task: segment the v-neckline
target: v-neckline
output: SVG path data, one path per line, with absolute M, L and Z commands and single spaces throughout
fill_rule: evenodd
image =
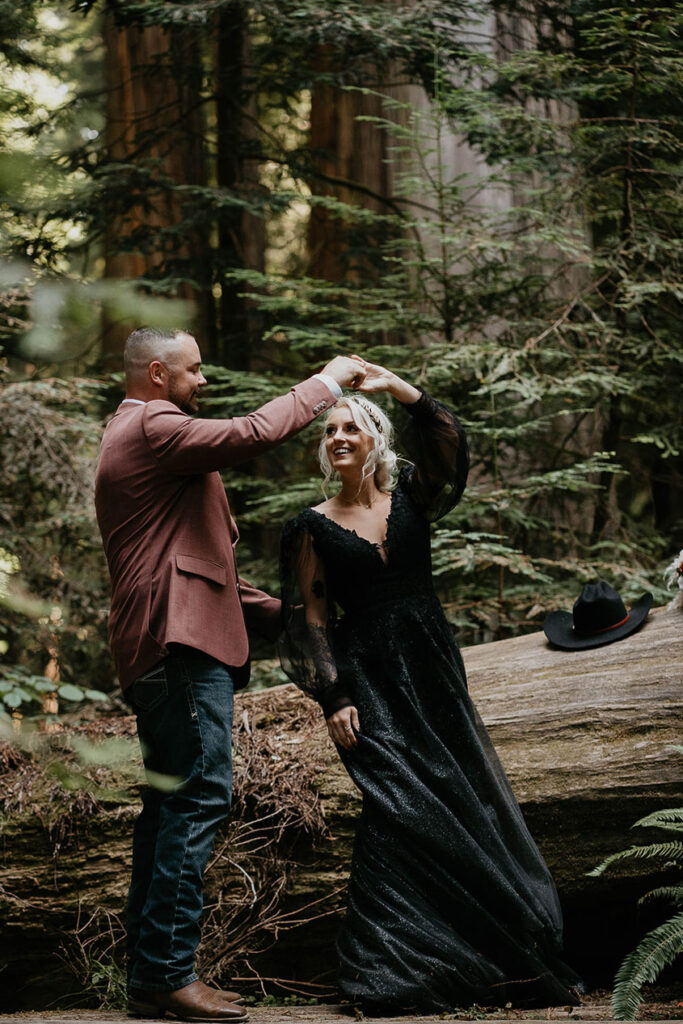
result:
M 385 530 L 383 539 L 379 542 L 375 542 L 357 532 L 357 530 L 345 527 L 330 516 L 311 507 L 308 510 L 323 519 L 332 524 L 340 530 L 355 537 L 358 540 L 364 543 L 377 552 L 382 564 L 386 566 L 388 563 L 388 553 L 387 544 L 389 536 L 392 515 L 394 510 L 394 498 L 397 491 L 393 490 L 390 495 L 389 509 L 385 518 Z

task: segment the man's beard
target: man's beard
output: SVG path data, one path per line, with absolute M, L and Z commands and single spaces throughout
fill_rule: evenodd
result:
M 197 410 L 196 405 L 191 404 L 192 401 L 196 402 L 198 398 L 198 394 L 196 391 L 192 392 L 189 399 L 182 398 L 175 389 L 174 382 L 170 380 L 169 385 L 168 400 L 174 404 L 182 411 L 187 414 L 192 415 L 196 414 Z

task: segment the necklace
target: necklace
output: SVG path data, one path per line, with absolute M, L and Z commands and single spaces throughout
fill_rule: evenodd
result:
M 336 496 L 338 500 L 345 504 L 350 506 L 361 507 L 367 509 L 372 509 L 379 499 L 381 497 L 385 496 L 381 491 L 377 497 L 372 499 L 369 503 L 367 502 L 350 500 L 343 497 L 339 494 Z

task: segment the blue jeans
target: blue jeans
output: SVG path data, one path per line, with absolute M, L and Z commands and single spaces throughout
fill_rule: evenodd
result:
M 128 990 L 174 991 L 195 981 L 194 957 L 201 936 L 200 921 L 203 905 L 202 878 L 219 824 L 229 813 L 232 791 L 231 733 L 233 716 L 233 681 L 226 665 L 199 651 L 182 645 L 169 645 L 170 656 L 134 682 L 128 695 L 135 712 L 144 764 L 152 784 L 143 794 L 143 807 L 134 829 L 132 874 L 127 913 Z

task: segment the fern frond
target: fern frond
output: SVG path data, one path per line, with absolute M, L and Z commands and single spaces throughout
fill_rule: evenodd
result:
M 654 812 L 639 820 L 634 823 L 633 828 L 640 827 L 659 827 L 675 831 L 679 831 L 683 830 L 683 806 L 678 808 L 662 809 Z
M 667 900 L 677 905 L 683 905 L 683 885 L 673 885 L 669 886 L 662 886 L 654 889 L 643 895 L 638 901 L 639 905 L 659 899 Z
M 625 958 L 617 972 L 611 1004 L 615 1020 L 634 1020 L 642 998 L 641 991 L 643 984 L 654 981 L 665 967 L 672 963 L 683 950 L 683 913 L 679 913 L 647 934 L 632 953 Z
M 629 859 L 657 859 L 661 858 L 674 862 L 683 860 L 683 842 L 672 841 L 640 846 L 634 846 L 609 856 L 600 864 L 587 874 L 592 877 L 598 877 L 610 866 L 616 862 Z

